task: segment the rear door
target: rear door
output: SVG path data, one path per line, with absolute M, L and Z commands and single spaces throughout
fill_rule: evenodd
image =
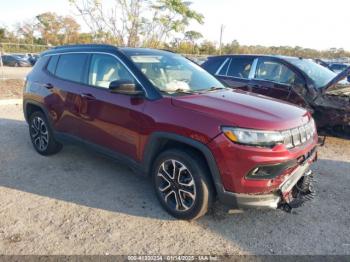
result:
M 81 95 L 84 91 L 85 86 L 84 81 L 86 77 L 89 54 L 79 53 L 55 55 L 51 56 L 46 68 L 47 75 L 44 79 L 42 85 L 52 94 L 46 96 L 44 101 L 51 114 L 55 120 L 54 122 L 55 126 L 54 127 L 56 131 L 76 136 L 78 136 L 81 129 L 80 115 L 79 108 L 77 105 L 81 99 Z
M 248 57 L 242 56 L 238 56 L 236 57 L 232 57 L 226 60 L 225 62 L 219 69 L 216 73 L 216 76 L 220 78 L 226 85 L 233 88 L 237 88 L 242 90 L 249 91 L 249 86 L 250 78 L 254 62 L 254 57 L 246 56 Z

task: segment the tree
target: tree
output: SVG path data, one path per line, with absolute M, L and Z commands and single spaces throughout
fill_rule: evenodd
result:
M 6 36 L 6 29 L 4 28 L 0 28 L 0 41 L 4 40 Z
M 157 47 L 170 38 L 173 33 L 183 33 L 191 21 L 196 21 L 203 24 L 203 16 L 190 8 L 191 3 L 180 0 L 116 0 L 112 1 L 112 6 L 106 8 L 103 1 L 97 0 L 69 0 L 81 16 L 90 30 L 98 40 L 102 40 L 100 33 L 103 32 L 108 34 L 116 44 L 127 46 L 142 46 Z
M 60 16 L 55 13 L 48 12 L 46 13 L 40 14 L 36 16 L 38 22 L 38 29 L 40 32 L 41 36 L 44 40 L 46 44 L 55 45 L 65 44 L 77 42 L 79 38 L 79 34 L 80 26 L 72 17 L 66 16 Z
M 31 44 L 34 44 L 35 38 L 35 33 L 37 32 L 38 28 L 38 23 L 36 19 L 31 19 L 17 24 L 17 31 L 18 35 L 23 37 L 25 41 Z
M 63 34 L 63 44 L 73 43 L 77 43 L 79 39 L 79 37 L 80 25 L 71 17 L 67 16 L 65 17 L 61 17 L 61 21 L 62 27 L 61 33 Z
M 201 53 L 209 55 L 212 55 L 217 53 L 217 49 L 215 43 L 205 40 L 201 45 L 200 48 Z

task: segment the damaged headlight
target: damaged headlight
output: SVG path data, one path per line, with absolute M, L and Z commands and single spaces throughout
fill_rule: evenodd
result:
M 233 142 L 241 144 L 253 146 L 268 147 L 272 147 L 278 144 L 283 144 L 284 138 L 281 132 L 275 131 L 271 131 L 257 130 L 240 128 L 228 127 L 222 127 L 222 131 L 226 136 L 229 139 Z

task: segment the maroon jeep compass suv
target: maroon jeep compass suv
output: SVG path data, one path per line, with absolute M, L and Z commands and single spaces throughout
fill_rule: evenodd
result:
M 306 110 L 292 105 L 226 88 L 210 74 L 182 56 L 165 51 L 146 49 L 121 48 L 105 45 L 79 45 L 58 47 L 43 53 L 28 77 L 25 85 L 23 105 L 25 117 L 29 125 L 30 138 L 36 151 L 44 156 L 59 152 L 64 142 L 79 142 L 127 164 L 137 172 L 151 176 L 159 202 L 172 215 L 181 219 L 195 219 L 205 214 L 216 197 L 231 207 L 244 207 L 291 208 L 310 196 L 311 163 L 316 159 L 317 135 L 313 119 Z

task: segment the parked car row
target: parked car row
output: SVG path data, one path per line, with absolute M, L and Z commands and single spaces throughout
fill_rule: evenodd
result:
M 60 151 L 64 143 L 77 142 L 109 156 L 124 162 L 137 172 L 150 177 L 159 202 L 172 216 L 182 219 L 195 219 L 205 214 L 217 198 L 230 207 L 281 208 L 288 211 L 309 199 L 313 194 L 311 183 L 313 175 L 311 165 L 317 158 L 318 137 L 315 124 L 310 112 L 303 108 L 260 94 L 258 89 L 274 88 L 286 100 L 291 96 L 301 103 L 301 99 L 309 90 L 302 90 L 302 80 L 309 81 L 307 88 L 317 85 L 323 86 L 334 75 L 327 75 L 328 79 L 317 80 L 305 77 L 303 69 L 308 61 L 300 60 L 286 61 L 268 57 L 240 56 L 230 56 L 211 58 L 204 66 L 212 75 L 196 64 L 179 55 L 161 50 L 133 48 L 119 48 L 107 45 L 79 45 L 54 48 L 43 53 L 31 72 L 27 77 L 23 97 L 24 116 L 29 125 L 29 133 L 34 149 L 41 155 L 52 155 Z M 215 77 L 220 78 L 234 88 L 228 88 Z M 308 107 L 312 100 L 305 99 Z M 256 94 L 249 91 L 256 87 Z M 299 92 L 292 93 L 295 87 Z
M 30 67 L 34 65 L 39 57 L 38 55 L 34 54 L 6 54 L 8 55 L 3 55 L 1 56 L 2 62 L 4 66 L 19 67 Z
M 350 67 L 342 67 L 340 73 L 336 73 L 325 67 L 320 65 L 309 59 L 281 56 L 236 55 L 231 55 L 227 56 L 217 56 L 211 57 L 201 66 L 209 72 L 214 75 L 226 85 L 232 88 L 246 91 L 283 100 L 307 109 L 314 117 L 318 127 L 338 135 L 350 136 L 350 84 L 346 79 L 349 75 L 350 71 Z

